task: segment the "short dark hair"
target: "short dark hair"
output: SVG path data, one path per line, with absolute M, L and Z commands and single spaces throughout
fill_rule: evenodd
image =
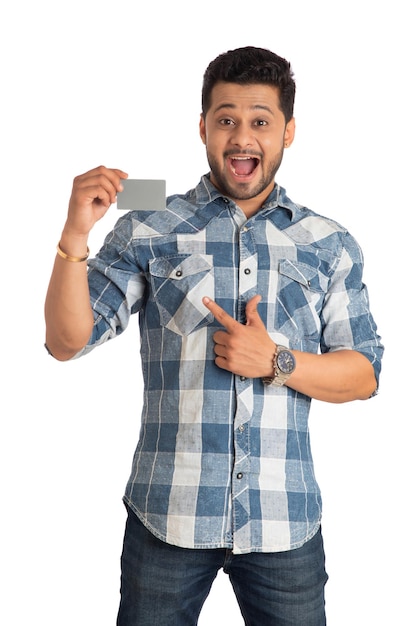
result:
M 242 85 L 263 83 L 277 87 L 279 92 L 279 106 L 285 117 L 286 124 L 293 116 L 293 111 L 295 95 L 295 84 L 293 72 L 288 61 L 267 49 L 248 46 L 226 52 L 220 55 L 209 64 L 204 74 L 202 92 L 202 111 L 204 118 L 211 104 L 211 94 L 216 82 L 230 82 Z

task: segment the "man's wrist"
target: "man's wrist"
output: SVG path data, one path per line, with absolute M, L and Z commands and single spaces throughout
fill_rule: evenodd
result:
M 87 250 L 85 254 L 81 256 L 76 256 L 70 255 L 63 251 L 60 245 L 60 243 L 58 243 L 57 248 L 57 252 L 60 257 L 69 262 L 83 262 L 87 261 L 90 252 L 88 247 L 87 246 Z
M 296 367 L 296 358 L 289 348 L 288 348 L 279 344 L 276 347 L 275 353 L 273 359 L 273 375 L 268 377 L 263 377 L 263 381 L 266 385 L 279 386 L 283 386 L 294 371 Z
M 85 257 L 88 252 L 88 236 L 84 235 L 76 235 L 68 233 L 64 230 L 61 235 L 58 245 L 64 256 L 68 256 L 76 258 L 80 258 Z

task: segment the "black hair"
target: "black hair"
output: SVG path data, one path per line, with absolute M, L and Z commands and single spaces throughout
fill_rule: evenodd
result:
M 249 46 L 231 50 L 220 55 L 209 64 L 204 74 L 202 92 L 202 111 L 204 118 L 211 104 L 211 93 L 216 83 L 221 82 L 237 83 L 241 85 L 258 84 L 267 84 L 278 88 L 279 96 L 279 106 L 285 117 L 286 124 L 293 116 L 293 111 L 295 95 L 295 84 L 293 72 L 290 63 L 285 59 L 266 49 Z

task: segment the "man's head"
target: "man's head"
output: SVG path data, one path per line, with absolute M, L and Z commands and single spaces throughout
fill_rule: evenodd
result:
M 220 55 L 209 64 L 204 75 L 202 91 L 202 113 L 204 118 L 210 106 L 213 87 L 219 82 L 235 83 L 240 85 L 263 84 L 270 85 L 277 88 L 279 97 L 279 106 L 285 117 L 286 123 L 292 120 L 295 95 L 295 83 L 292 70 L 289 62 L 283 58 L 270 51 L 265 49 L 248 46 L 229 51 Z
M 295 127 L 293 112 L 295 86 L 289 62 L 266 50 L 251 47 L 238 49 L 221 55 L 210 64 L 205 73 L 202 94 L 202 112 L 200 120 L 200 135 L 205 146 L 211 172 L 210 178 L 215 187 L 225 195 L 237 202 L 248 217 L 258 211 L 274 187 L 274 177 L 281 164 L 284 150 L 293 142 Z

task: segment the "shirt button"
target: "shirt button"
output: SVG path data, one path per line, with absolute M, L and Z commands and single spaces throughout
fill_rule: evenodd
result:
M 248 268 L 247 267 L 244 271 L 244 274 L 249 275 L 251 272 L 252 271 Z
M 243 473 L 239 472 L 236 476 L 237 479 L 239 480 L 243 478 Z
M 245 376 L 240 376 L 240 379 L 243 383 L 247 378 Z
M 241 424 L 238 429 L 239 429 L 240 432 L 243 432 L 245 430 L 245 426 L 242 424 Z
M 180 277 L 182 276 L 182 272 L 181 270 L 177 270 L 175 275 L 177 276 L 175 277 Z

